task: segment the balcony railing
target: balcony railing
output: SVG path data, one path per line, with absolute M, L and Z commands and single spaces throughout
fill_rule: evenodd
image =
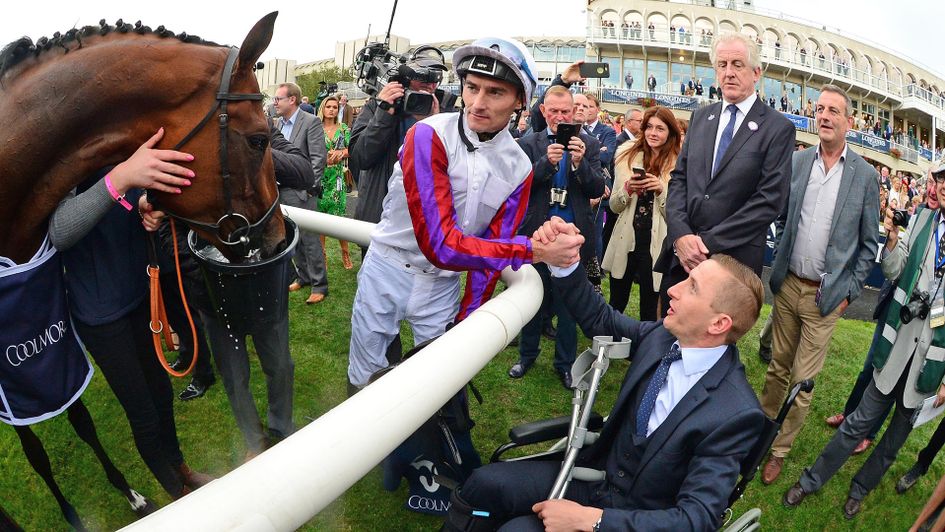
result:
M 829 78 L 855 82 L 870 89 L 883 91 L 899 99 L 903 97 L 904 91 L 902 86 L 884 75 L 875 75 L 870 71 L 860 69 L 825 56 L 821 58 L 819 52 L 775 46 L 774 43 L 764 43 L 759 46 L 763 60 L 793 67 L 800 67 Z M 594 41 L 613 41 L 617 43 L 636 44 L 650 44 L 709 52 L 713 35 L 703 34 L 701 29 L 694 33 L 688 29 L 672 31 L 669 26 L 663 25 L 652 27 L 630 28 L 593 25 L 588 27 L 587 38 Z M 945 111 L 945 102 L 937 106 Z
M 905 97 L 915 97 L 925 101 L 940 109 L 945 109 L 945 99 L 916 84 L 910 84 L 905 87 Z

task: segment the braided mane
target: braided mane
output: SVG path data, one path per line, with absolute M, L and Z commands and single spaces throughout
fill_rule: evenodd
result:
M 0 77 L 13 67 L 29 57 L 39 57 L 42 53 L 51 49 L 63 49 L 67 54 L 71 45 L 75 44 L 75 49 L 82 47 L 82 39 L 98 35 L 103 36 L 113 33 L 123 34 L 132 33 L 143 35 L 152 34 L 162 38 L 175 38 L 185 43 L 213 46 L 219 46 L 218 44 L 184 32 L 177 34 L 167 29 L 162 25 L 153 30 L 139 21 L 133 25 L 120 19 L 112 26 L 108 25 L 105 19 L 101 19 L 98 26 L 85 26 L 81 28 L 73 28 L 63 33 L 57 32 L 50 38 L 42 37 L 34 43 L 29 37 L 23 37 L 4 46 L 0 53 Z

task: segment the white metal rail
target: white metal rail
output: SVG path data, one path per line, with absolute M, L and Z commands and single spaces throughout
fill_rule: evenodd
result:
M 366 474 L 480 371 L 490 360 L 516 336 L 522 327 L 538 310 L 542 295 L 541 280 L 532 267 L 525 266 L 517 271 L 506 269 L 501 276 L 509 287 L 423 350 L 377 381 L 266 452 L 221 478 L 125 528 L 129 530 L 185 530 L 218 531 L 228 530 L 283 531 L 296 530 Z M 373 224 L 283 206 L 283 211 L 303 229 L 366 245 Z

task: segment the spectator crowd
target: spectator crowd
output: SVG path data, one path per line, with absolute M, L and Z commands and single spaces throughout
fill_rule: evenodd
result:
M 795 508 L 822 488 L 852 455 L 873 450 L 854 478 L 841 511 L 853 520 L 912 431 L 912 417 L 928 401 L 945 402 L 945 337 L 941 337 L 943 259 L 945 244 L 937 195 L 945 191 L 945 167 L 935 167 L 923 179 L 868 162 L 845 143 L 851 128 L 918 148 L 914 134 L 855 114 L 845 89 L 826 84 L 817 100 L 795 110 L 787 97 L 759 94 L 760 48 L 753 38 L 671 26 L 672 42 L 710 46 L 717 79 L 681 81 L 678 93 L 711 100 L 685 121 L 658 104 L 612 117 L 594 92 L 581 92 L 580 62 L 570 65 L 539 95 L 534 62 L 525 46 L 508 39 L 482 39 L 453 52 L 453 67 L 461 82 L 462 108 L 439 85 L 448 68 L 440 50 L 421 46 L 405 56 L 406 80 L 390 82 L 358 108 L 343 94 L 306 95 L 293 82 L 278 85 L 268 109 L 271 149 L 282 204 L 377 223 L 359 258 L 340 240 L 343 269 L 358 269 L 348 354 L 347 391 L 354 395 L 403 358 L 401 322 L 409 323 L 416 344 L 435 339 L 485 303 L 495 291 L 501 269 L 535 265 L 545 293 L 541 307 L 517 338 L 518 359 L 507 371 L 509 379 L 525 379 L 542 353 L 541 336 L 553 338 L 553 371 L 564 389 L 572 391 L 579 333 L 632 338 L 632 363 L 600 440 L 580 453 L 581 464 L 604 471 L 598 481 L 573 480 L 567 500 L 544 500 L 560 462 L 480 464 L 467 423 L 445 427 L 462 458 L 446 529 L 465 530 L 475 521 L 522 530 L 568 523 L 567 530 L 717 529 L 743 461 L 758 439 L 764 417 L 774 418 L 793 385 L 819 375 L 837 321 L 859 295 L 877 259 L 881 225 L 887 236 L 878 260 L 888 280 L 873 342 L 848 408 L 825 421 L 838 430 L 819 456 L 782 495 L 784 505 Z M 288 317 L 232 331 L 207 302 L 195 316 L 203 365 L 179 400 L 203 397 L 217 380 L 208 360 L 214 360 L 244 442 L 246 462 L 292 434 L 294 364 L 288 341 Z M 167 377 L 154 359 L 110 357 L 109 337 L 119 333 L 104 319 L 78 328 L 128 414 L 141 457 L 171 496 L 178 499 L 211 479 L 188 468 L 178 444 Z M 68 273 L 95 277 L 90 252 L 102 245 L 123 261 L 108 239 L 128 232 L 128 217 L 168 239 L 165 218 L 141 194 L 136 211 L 116 221 L 105 193 L 105 176 L 93 176 L 57 209 L 50 231 L 54 246 L 86 250 Z M 332 305 L 325 236 L 302 233 L 285 291 L 304 291 L 307 305 Z M 753 327 L 763 304 L 761 275 L 770 225 L 776 226 L 770 285 L 775 304 L 758 351 L 767 367 L 763 389 L 756 393 L 746 379 L 736 343 Z M 764 462 L 761 481 L 767 486 L 778 480 L 815 397 L 802 390 Z M 266 421 L 256 409 L 248 380 L 247 338 L 254 344 L 268 385 Z M 155 185 L 128 177 L 147 161 L 171 158 L 150 146 L 112 171 L 111 179 L 128 188 Z M 945 423 L 895 489 L 903 494 L 925 473 L 945 439 Z M 94 194 L 106 199 L 88 225 L 102 230 L 85 242 L 67 230 Z M 782 114 L 798 112 L 815 120 L 818 144 L 796 151 L 795 126 Z M 603 22 L 604 34 L 640 40 L 653 25 Z M 409 477 L 404 445 L 384 461 L 385 472 Z M 933 317 L 899 317 L 925 289 Z M 426 112 L 408 112 L 402 103 L 407 92 L 430 96 Z M 144 310 L 137 308 L 121 320 L 130 330 L 144 327 Z M 131 374 L 141 379 L 143 401 L 122 383 Z M 188 290 L 200 301 L 199 273 L 194 266 Z M 638 316 L 626 315 L 634 284 L 637 288 Z M 182 336 L 182 367 L 195 347 Z M 884 433 L 880 430 L 892 404 L 897 407 Z M 193 175 L 176 170 L 159 182 Z

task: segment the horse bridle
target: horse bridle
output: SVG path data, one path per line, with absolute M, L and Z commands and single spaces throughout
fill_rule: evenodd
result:
M 248 256 L 255 249 L 261 248 L 262 230 L 272 216 L 279 203 L 278 196 L 260 220 L 252 224 L 245 215 L 233 212 L 232 204 L 228 158 L 228 131 L 229 117 L 227 111 L 227 102 L 232 101 L 254 100 L 261 101 L 264 96 L 260 93 L 229 93 L 230 81 L 239 50 L 237 47 L 231 47 L 222 73 L 219 89 L 216 95 L 216 103 L 196 126 L 180 141 L 174 146 L 173 150 L 179 150 L 199 132 L 219 110 L 218 120 L 220 136 L 218 153 L 226 213 L 214 223 L 208 223 L 186 218 L 167 211 L 167 214 L 195 228 L 200 228 L 217 235 L 223 245 L 240 248 L 242 256 Z M 221 232 L 221 225 L 229 219 L 235 220 L 240 226 L 225 235 Z

